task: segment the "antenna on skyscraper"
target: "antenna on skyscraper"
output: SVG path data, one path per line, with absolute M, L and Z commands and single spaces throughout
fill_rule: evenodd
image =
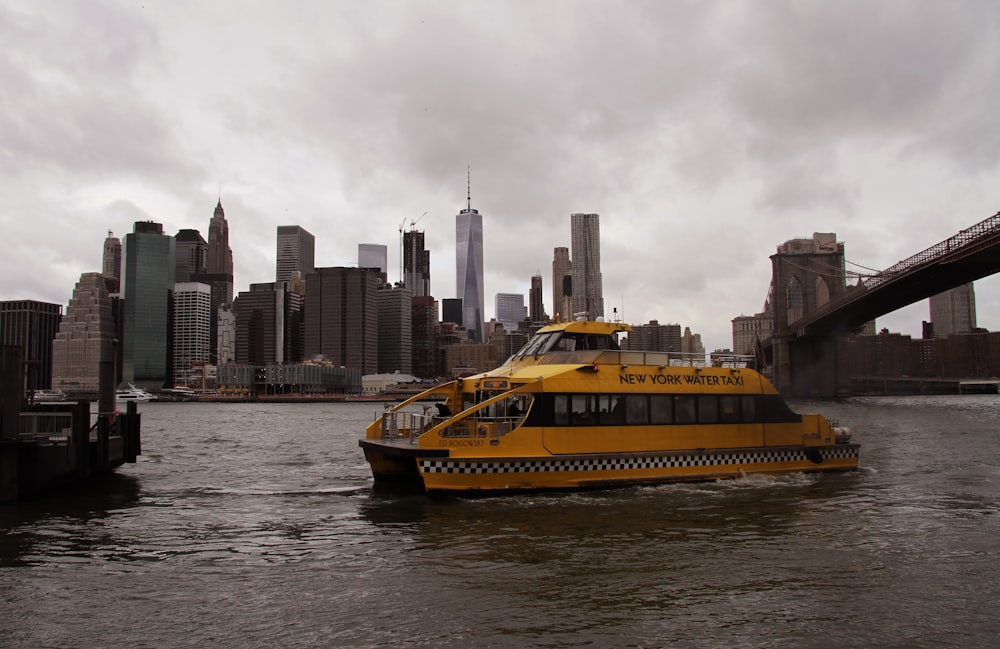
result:
M 471 165 L 467 165 L 467 209 L 471 212 Z
M 402 284 L 404 280 L 403 253 L 404 243 L 403 233 L 406 220 L 404 217 L 399 226 L 399 269 L 400 277 L 399 282 Z

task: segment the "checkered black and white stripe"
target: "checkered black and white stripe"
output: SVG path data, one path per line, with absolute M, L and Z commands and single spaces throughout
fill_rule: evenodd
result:
M 603 456 L 599 458 L 568 458 L 481 460 L 461 459 L 420 459 L 422 473 L 449 473 L 474 474 L 569 472 L 606 471 L 690 467 L 740 466 L 786 462 L 805 461 L 809 458 L 803 449 L 779 449 L 774 451 L 760 450 L 690 454 L 680 454 L 653 456 Z M 859 447 L 852 445 L 843 447 L 819 449 L 823 460 L 857 458 Z

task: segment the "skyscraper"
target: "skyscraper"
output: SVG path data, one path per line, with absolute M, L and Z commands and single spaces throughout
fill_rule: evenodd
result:
M 412 349 L 412 373 L 418 377 L 429 378 L 436 376 L 436 359 L 437 351 L 435 331 L 438 321 L 438 305 L 432 296 L 423 296 L 412 299 L 411 333 Z
M 193 377 L 200 375 L 197 370 L 192 373 L 192 368 L 208 363 L 211 347 L 211 287 L 205 284 L 194 282 L 175 283 L 174 294 L 173 325 L 173 385 L 192 385 L 196 382 Z
M 317 269 L 305 277 L 308 293 L 305 313 L 305 358 L 322 355 L 336 365 L 359 370 L 365 375 L 378 372 L 378 292 L 381 278 L 377 271 L 355 268 L 331 267 Z
M 384 284 L 378 291 L 378 373 L 400 372 L 406 374 L 412 374 L 412 331 L 413 297 L 408 287 L 404 286 Z
M 518 330 L 518 325 L 526 316 L 523 294 L 501 293 L 497 293 L 495 297 L 496 320 L 502 325 L 507 333 Z
M 930 297 L 930 314 L 935 338 L 942 338 L 955 334 L 972 332 L 977 326 L 974 286 L 971 282 Z
M 681 326 L 677 324 L 661 324 L 656 320 L 651 320 L 648 324 L 632 325 L 632 329 L 627 338 L 627 350 L 634 351 L 667 352 L 681 352 Z
M 295 338 L 298 334 L 300 313 L 298 295 L 289 291 L 287 285 L 276 283 L 251 283 L 249 291 L 240 292 L 234 302 L 233 311 L 235 318 L 235 362 L 241 364 L 262 365 L 300 360 L 298 352 L 299 343 Z
M 458 297 L 462 299 L 463 311 L 463 324 L 473 342 L 483 342 L 484 299 L 483 218 L 476 209 L 471 208 L 471 184 L 467 196 L 467 205 L 456 217 L 456 289 Z
M 441 321 L 455 324 L 461 326 L 463 313 L 462 302 L 461 298 L 446 298 L 442 300 L 442 308 Z
M 360 243 L 358 246 L 358 268 L 378 268 L 383 274 L 387 273 L 387 246 L 383 244 Z M 387 274 L 385 280 L 388 281 Z
M 205 273 L 206 269 L 208 245 L 197 229 L 180 229 L 175 236 L 175 283 L 184 283 L 198 280 L 191 279 Z
M 704 360 L 705 351 L 700 334 L 692 333 L 689 327 L 685 327 L 681 340 L 681 353 L 688 354 L 695 356 L 699 356 Z
M 22 351 L 22 359 L 25 364 L 26 390 L 47 389 L 51 388 L 52 366 L 52 343 L 59 329 L 62 316 L 62 305 L 47 303 L 31 300 L 0 301 L 0 344 L 20 347 Z
M 214 364 L 221 363 L 218 352 L 219 338 L 218 328 L 221 309 L 232 304 L 234 296 L 233 256 L 229 244 L 229 229 L 220 198 L 210 220 L 205 269 L 203 273 L 192 275 L 190 280 L 211 286 L 210 353 L 210 362 Z M 179 283 L 182 279 L 175 278 Z
M 114 236 L 112 231 L 109 230 L 104 245 L 103 253 L 102 274 L 106 277 L 113 278 L 112 292 L 118 292 L 121 286 L 122 246 L 120 239 Z
M 565 247 L 555 247 L 552 268 L 552 301 L 553 317 L 560 315 L 562 321 L 570 320 L 572 314 L 564 310 L 563 305 L 563 293 L 564 279 L 570 274 L 570 263 L 569 248 Z
M 430 295 L 430 252 L 425 249 L 425 243 L 424 232 L 413 230 L 403 233 L 403 260 L 404 268 L 403 279 L 405 286 L 411 290 L 413 297 L 420 297 Z
M 536 273 L 531 279 L 531 285 L 529 293 L 529 319 L 533 322 L 539 323 L 543 322 L 547 319 L 544 307 L 543 300 L 542 277 L 540 273 Z
M 74 290 L 56 336 L 52 343 L 53 364 L 52 369 L 52 387 L 70 393 L 85 393 L 96 394 L 99 389 L 101 363 L 114 363 L 116 354 L 114 343 L 115 333 L 111 300 L 106 286 L 112 281 L 106 274 L 83 273 Z
M 213 364 L 220 365 L 234 363 L 236 358 L 236 321 L 233 303 L 221 305 L 215 319 L 217 323 L 215 336 L 216 340 L 215 348 L 217 353 Z
M 297 271 L 303 279 L 314 270 L 314 259 L 315 239 L 313 235 L 300 226 L 292 225 L 277 226 L 276 281 L 280 283 L 287 282 Z
M 600 245 L 599 214 L 572 213 L 571 218 L 572 272 L 573 317 L 578 313 L 586 313 L 591 320 L 604 316 L 602 277 L 600 267 Z
M 229 232 L 228 225 L 220 198 L 210 221 L 206 266 L 207 272 L 213 274 L 226 274 L 232 278 L 234 270 L 233 257 L 232 251 L 229 245 Z M 232 302 L 232 294 L 230 293 L 228 301 Z
M 124 380 L 144 389 L 160 389 L 172 379 L 168 370 L 171 363 L 169 344 L 171 336 L 170 317 L 175 267 L 175 239 L 163 233 L 162 224 L 151 222 L 135 222 L 133 233 L 127 234 L 125 240 L 125 267 L 124 286 L 125 308 L 123 371 Z

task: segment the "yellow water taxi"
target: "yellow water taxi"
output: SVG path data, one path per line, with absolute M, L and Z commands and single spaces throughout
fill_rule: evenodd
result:
M 519 490 L 570 489 L 732 478 L 751 473 L 777 474 L 857 469 L 860 446 L 850 442 L 851 432 L 818 414 L 796 415 L 768 380 L 737 357 L 706 363 L 676 354 L 621 350 L 617 335 L 630 330 L 622 323 L 583 320 L 545 326 L 500 368 L 438 385 L 381 412 L 359 441 L 376 481 L 409 484 L 428 492 L 499 492 Z

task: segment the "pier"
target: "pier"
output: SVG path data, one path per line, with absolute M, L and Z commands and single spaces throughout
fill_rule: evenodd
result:
M 1000 393 L 1000 379 L 955 379 L 924 377 L 851 377 L 850 382 L 850 395 L 855 396 L 891 396 L 922 395 L 957 395 L 996 394 Z
M 127 462 L 134 463 L 141 453 L 140 418 L 135 403 L 128 403 L 126 412 L 113 411 L 113 406 L 98 407 L 97 412 L 92 412 L 91 403 L 86 401 L 38 405 L 26 410 L 21 386 L 22 368 L 20 348 L 0 347 L 0 502 L 7 502 L 42 493 L 57 493 L 59 489 L 69 489 L 105 474 Z

